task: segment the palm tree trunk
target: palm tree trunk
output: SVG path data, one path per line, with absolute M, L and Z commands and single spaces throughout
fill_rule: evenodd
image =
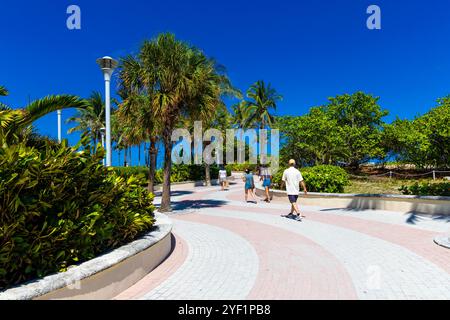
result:
M 130 146 L 129 151 L 129 165 L 131 168 L 132 164 L 132 146 Z
M 207 186 L 211 186 L 211 180 L 210 169 L 210 165 L 206 163 L 205 164 L 205 185 Z
M 210 159 L 207 159 L 208 161 L 206 161 L 204 166 L 205 170 L 205 185 L 207 186 L 211 186 L 211 180 L 210 169 L 210 165 L 207 163 Z M 210 144 L 206 142 L 205 142 L 203 144 L 203 150 Z
M 150 140 L 150 146 L 148 150 L 149 154 L 149 171 L 148 188 L 149 192 L 155 193 L 154 192 L 155 177 L 156 169 L 156 159 L 157 155 L 156 142 L 156 137 L 151 137 Z
M 171 133 L 171 129 L 168 125 L 164 130 L 164 140 L 163 138 L 164 146 L 164 163 L 163 182 L 163 186 L 162 197 L 161 201 L 160 212 L 172 212 L 170 197 L 171 191 L 171 180 L 170 182 L 171 174 L 171 169 L 172 161 L 171 156 L 172 148 Z
M 141 166 L 141 148 L 142 144 L 140 142 L 138 145 L 138 166 Z

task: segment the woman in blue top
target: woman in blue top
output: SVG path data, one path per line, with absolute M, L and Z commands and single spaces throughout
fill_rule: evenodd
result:
M 256 197 L 254 193 L 254 187 L 255 189 L 254 182 L 254 177 L 252 173 L 251 173 L 249 169 L 246 169 L 245 172 L 243 179 L 245 183 L 245 201 L 248 202 L 248 194 L 250 193 L 255 203 L 257 203 L 257 201 Z
M 271 169 L 267 166 L 262 166 L 260 169 L 260 180 L 264 182 L 263 183 L 262 185 L 265 189 L 265 192 L 266 198 L 263 200 L 269 203 L 271 202 L 270 189 L 269 191 L 272 181 L 272 176 L 270 170 Z

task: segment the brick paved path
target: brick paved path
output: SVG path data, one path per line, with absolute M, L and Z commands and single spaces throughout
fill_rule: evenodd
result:
M 357 211 L 344 209 L 301 206 L 306 217 L 302 223 L 279 217 L 289 212 L 289 204 L 281 200 L 269 204 L 262 202 L 246 204 L 243 200 L 243 185 L 239 182 L 223 193 L 216 187 L 201 187 L 194 190 L 175 190 L 173 200 L 176 210 L 169 216 L 174 220 L 175 249 L 168 259 L 141 281 L 119 295 L 116 299 L 354 299 L 450 299 L 450 250 L 438 246 L 433 243 L 434 236 L 450 229 L 450 219 L 434 219 L 430 217 L 374 210 Z

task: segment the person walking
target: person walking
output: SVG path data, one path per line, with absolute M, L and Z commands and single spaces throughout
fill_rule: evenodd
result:
M 243 180 L 245 183 L 245 201 L 248 202 L 248 194 L 250 193 L 255 203 L 257 203 L 257 201 L 256 197 L 254 193 L 254 187 L 255 189 L 254 182 L 254 177 L 252 173 L 249 169 L 246 169 L 245 171 L 245 175 L 243 176 Z
M 272 183 L 272 177 L 270 169 L 267 165 L 263 165 L 260 169 L 260 181 L 263 181 L 263 184 L 262 184 L 265 190 L 265 194 L 266 198 L 263 200 L 265 201 L 269 203 L 270 203 L 271 199 L 272 199 L 270 195 L 270 187 Z
M 224 192 L 227 184 L 227 172 L 223 166 L 222 165 L 219 171 L 219 182 L 221 186 L 221 190 Z
M 301 184 L 305 195 L 307 195 L 307 188 L 300 171 L 295 168 L 296 162 L 292 158 L 289 162 L 289 168 L 284 171 L 283 174 L 282 180 L 285 184 L 288 197 L 291 204 L 291 211 L 287 217 L 300 221 L 302 218 L 297 203 L 298 197 L 300 192 L 299 185 Z M 295 211 L 296 215 L 293 215 Z

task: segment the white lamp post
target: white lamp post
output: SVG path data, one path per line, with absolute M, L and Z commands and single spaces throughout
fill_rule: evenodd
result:
M 57 110 L 58 120 L 58 140 L 60 144 L 62 141 L 62 110 Z
M 103 72 L 104 76 L 105 84 L 105 96 L 106 118 L 106 166 L 109 167 L 112 165 L 111 150 L 111 125 L 110 118 L 111 114 L 110 93 L 110 85 L 111 77 L 114 71 L 118 65 L 117 61 L 110 57 L 107 56 L 102 58 L 97 59 L 97 63 L 100 67 Z
M 105 128 L 101 128 L 100 130 L 102 142 L 102 147 L 105 148 L 105 133 L 106 129 Z M 105 158 L 103 158 L 103 163 L 104 167 L 106 165 Z

